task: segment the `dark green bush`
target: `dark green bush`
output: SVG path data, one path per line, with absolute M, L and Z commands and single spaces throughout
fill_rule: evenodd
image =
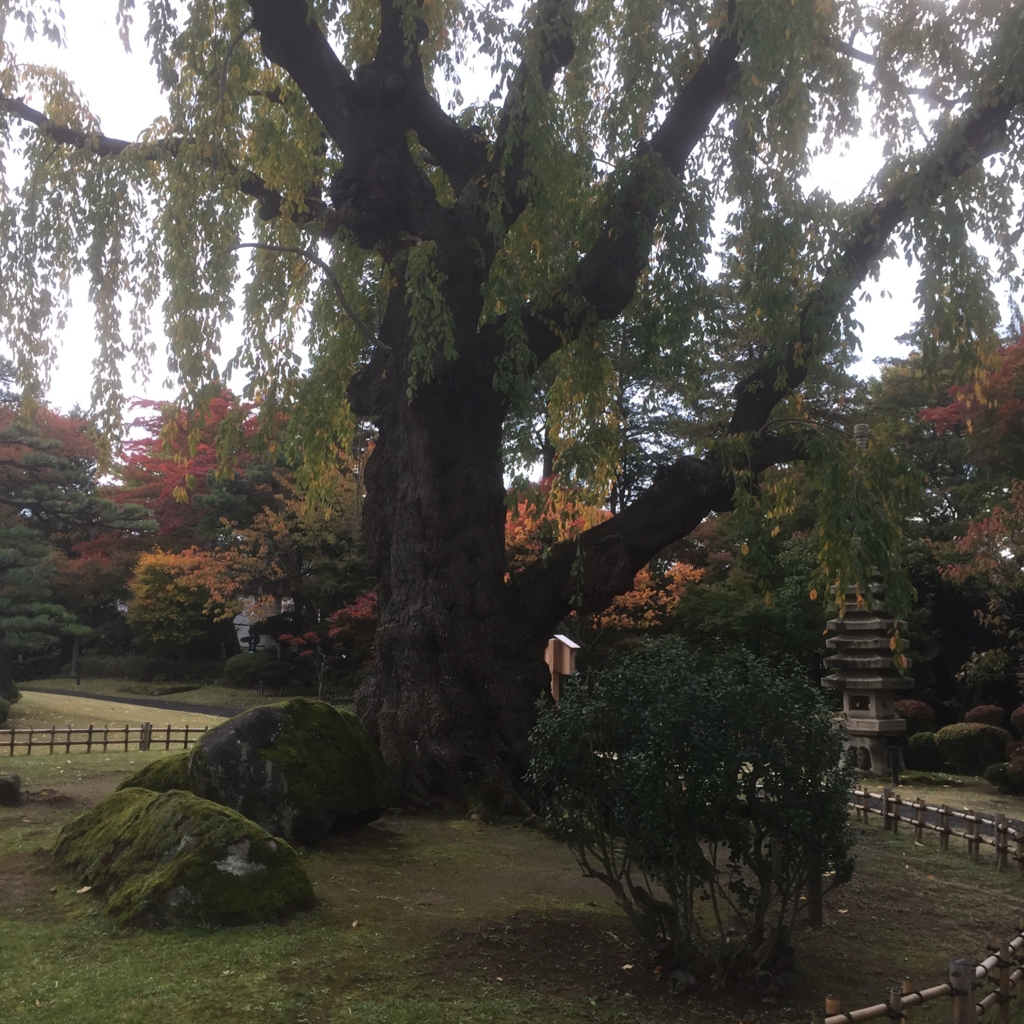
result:
M 905 761 L 907 769 L 931 772 L 941 771 L 943 767 L 942 758 L 934 732 L 918 732 L 909 737 L 905 753 Z
M 240 654 L 228 659 L 223 672 L 223 677 L 227 685 L 252 688 L 261 682 L 272 689 L 281 687 L 301 680 L 301 668 L 287 662 L 279 661 L 276 655 L 264 652 L 259 652 L 252 654 Z
M 563 686 L 560 706 L 544 704 L 532 736 L 531 781 L 544 796 L 546 819 L 553 833 L 567 843 L 585 874 L 602 879 L 648 944 L 670 943 L 676 963 L 715 977 L 771 969 L 787 945 L 811 862 L 835 871 L 834 882 L 846 881 L 853 870 L 846 801 L 853 777 L 842 756 L 842 738 L 819 690 L 797 673 L 739 651 L 707 660 L 673 636 L 626 654 L 586 682 L 570 679 Z M 741 931 L 726 933 L 726 917 L 743 922 Z M 711 905 L 730 908 L 713 916 L 704 912 Z M 769 916 L 779 927 L 766 930 Z
M 10 702 L 0 697 L 0 725 L 3 725 L 7 720 L 9 716 L 11 707 Z
M 1024 755 L 1019 753 L 1009 758 L 1006 770 L 1006 776 L 1009 783 L 1018 788 L 1019 791 L 1024 792 Z
M 1010 766 L 1008 762 L 996 762 L 988 766 L 983 773 L 984 778 L 1003 793 L 1016 794 L 1022 792 L 1021 786 L 1011 778 L 1009 770 Z
M 995 726 L 978 722 L 964 722 L 944 727 L 934 735 L 945 769 L 960 774 L 980 775 L 988 765 L 1005 760 L 1006 746 L 1011 737 L 1007 731 Z

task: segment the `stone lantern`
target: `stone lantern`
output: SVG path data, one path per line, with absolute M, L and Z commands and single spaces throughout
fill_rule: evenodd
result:
M 834 653 L 823 660 L 831 673 L 822 679 L 822 686 L 840 689 L 846 716 L 847 750 L 854 752 L 856 767 L 876 775 L 892 774 L 896 779 L 901 765 L 900 748 L 905 744 L 906 721 L 895 713 L 894 703 L 898 693 L 913 688 L 912 677 L 901 675 L 894 662 L 890 636 L 896 627 L 905 638 L 907 626 L 904 620 L 895 620 L 886 610 L 884 587 L 880 578 L 874 577 L 866 588 L 850 587 L 846 589 L 845 614 L 828 622 L 828 629 L 835 634 L 826 641 L 826 646 Z M 863 451 L 867 444 L 869 431 L 867 424 L 855 424 L 854 433 L 857 444 Z M 873 607 L 868 611 L 868 596 Z M 903 649 L 910 645 L 904 639 Z
M 873 608 L 869 611 L 863 597 L 859 604 L 856 586 L 846 589 L 846 615 L 829 621 L 828 627 L 835 635 L 828 638 L 825 645 L 834 653 L 823 660 L 832 673 L 822 678 L 822 686 L 841 689 L 846 717 L 847 749 L 855 752 L 857 767 L 879 776 L 900 769 L 899 750 L 906 733 L 906 721 L 895 713 L 894 705 L 898 692 L 913 688 L 913 679 L 900 673 L 894 664 L 890 646 L 892 629 L 897 626 L 903 635 L 907 624 L 886 613 L 882 582 L 874 580 L 868 585 Z

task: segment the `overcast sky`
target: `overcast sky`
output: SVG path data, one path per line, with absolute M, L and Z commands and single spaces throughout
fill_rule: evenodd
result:
M 111 136 L 133 139 L 156 117 L 167 111 L 142 39 L 144 9 L 137 9 L 137 21 L 132 38 L 133 54 L 124 53 L 114 23 L 114 0 L 66 3 L 68 49 L 59 53 L 49 44 L 16 44 L 20 60 L 57 64 L 75 81 L 94 112 L 101 118 L 103 132 Z M 857 317 L 863 324 L 863 357 L 858 367 L 861 374 L 875 373 L 874 358 L 906 352 L 894 339 L 907 331 L 915 318 L 914 293 L 916 274 L 901 258 L 884 263 L 879 284 L 868 283 L 874 301 L 858 303 Z M 86 408 L 89 403 L 92 351 L 91 312 L 82 286 L 76 296 L 77 311 L 66 328 L 59 364 L 53 375 L 49 397 L 52 404 L 65 411 L 77 403 Z M 881 165 L 881 142 L 865 137 L 847 155 L 833 155 L 819 160 L 814 167 L 814 183 L 841 199 L 853 198 L 866 185 L 868 176 Z M 127 392 L 156 397 L 161 394 L 159 384 L 166 375 L 164 357 L 155 357 L 152 379 L 147 386 L 127 384 Z M 893 297 L 879 297 L 882 288 Z M 1005 303 L 1005 289 L 997 295 Z

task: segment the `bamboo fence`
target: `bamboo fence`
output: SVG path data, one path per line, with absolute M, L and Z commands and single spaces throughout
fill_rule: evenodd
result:
M 948 981 L 928 988 L 915 990 L 906 978 L 901 988 L 890 989 L 884 1002 L 846 1012 L 842 1010 L 840 1000 L 833 996 L 826 997 L 824 1015 L 814 1014 L 811 1024 L 854 1024 L 882 1017 L 910 1022 L 914 1008 L 927 1002 L 944 997 L 949 997 L 952 1024 L 972 1024 L 992 1007 L 998 1005 L 1000 1024 L 1009 1024 L 1011 990 L 1019 988 L 1024 977 L 1024 967 L 1018 966 L 1024 947 L 1024 920 L 1021 921 L 1022 930 L 1008 941 L 996 941 L 992 946 L 996 951 L 976 965 L 969 959 L 950 959 Z M 974 992 L 987 982 L 994 982 L 996 987 L 978 1000 Z
M 194 744 L 208 730 L 208 726 L 155 727 L 152 723 L 144 723 L 140 726 L 113 727 L 109 726 L 63 727 L 8 729 L 0 730 L 0 756 L 30 755 L 34 753 L 69 753 L 74 749 L 88 753 L 99 752 L 161 749 L 185 749 Z
M 995 814 L 990 818 L 970 809 L 956 810 L 944 804 L 930 805 L 920 798 L 912 802 L 904 802 L 898 793 L 886 788 L 878 795 L 857 788 L 849 805 L 854 808 L 857 819 L 867 822 L 871 814 L 880 816 L 886 829 L 897 834 L 902 824 L 913 828 L 916 841 L 921 842 L 925 831 L 938 832 L 941 849 L 948 849 L 950 836 L 966 840 L 969 856 L 980 861 L 982 845 L 993 847 L 995 855 L 994 865 L 999 870 L 1007 870 L 1011 858 L 1010 843 L 1015 844 L 1015 851 L 1011 856 L 1024 876 L 1024 830 L 1014 829 L 1003 814 Z

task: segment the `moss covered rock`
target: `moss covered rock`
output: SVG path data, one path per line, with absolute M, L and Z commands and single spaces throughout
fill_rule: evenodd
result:
M 159 793 L 137 788 L 119 790 L 61 830 L 55 851 L 57 863 L 70 867 L 83 885 L 88 885 L 105 900 L 106 909 L 119 923 L 147 927 L 244 924 L 277 920 L 296 910 L 310 908 L 314 901 L 312 886 L 294 849 L 232 810 L 182 791 Z
M 172 790 L 186 790 L 190 788 L 188 778 L 188 751 L 183 751 L 164 757 L 145 766 L 122 782 L 116 789 L 139 788 L 157 792 L 164 792 Z
M 389 804 L 390 779 L 379 749 L 355 715 L 320 701 L 296 698 L 253 709 L 207 732 L 188 756 L 188 788 L 195 794 L 233 808 L 275 834 L 309 843 L 322 838 L 336 823 L 363 824 L 380 816 Z

